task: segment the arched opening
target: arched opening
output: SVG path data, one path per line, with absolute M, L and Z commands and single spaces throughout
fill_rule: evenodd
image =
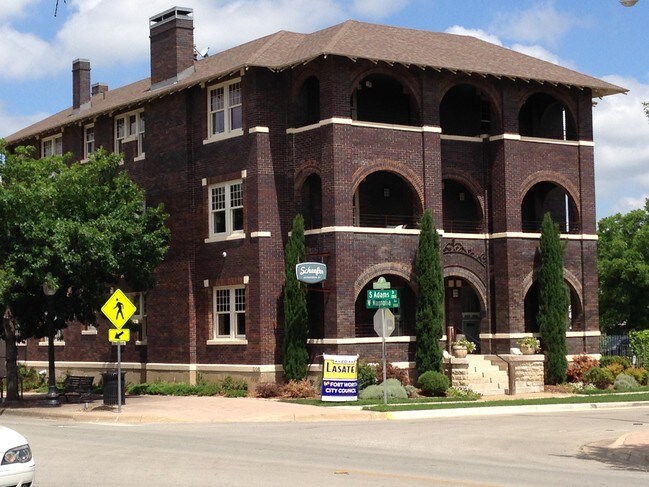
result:
M 449 327 L 453 327 L 455 336 L 461 334 L 476 344 L 476 353 L 480 353 L 480 327 L 483 311 L 480 298 L 471 284 L 466 280 L 462 278 L 454 276 L 445 277 L 444 283 L 445 287 L 445 318 L 447 332 Z
M 363 79 L 352 93 L 351 100 L 351 116 L 353 120 L 401 125 L 416 125 L 418 121 L 409 92 L 399 81 L 389 76 L 381 74 L 372 74 Z
M 301 88 L 299 93 L 297 111 L 297 126 L 304 126 L 314 124 L 320 122 L 320 82 L 315 76 L 311 76 L 306 79 Z
M 453 180 L 447 179 L 443 181 L 443 228 L 445 232 L 470 233 L 479 233 L 483 231 L 482 218 L 482 214 L 479 203 L 472 193 L 462 184 Z
M 526 294 L 524 302 L 524 311 L 525 333 L 540 333 L 538 320 L 539 302 L 539 288 L 538 283 L 536 279 Z M 567 331 L 579 331 L 583 330 L 583 310 L 579 296 L 575 289 L 566 281 L 564 281 L 567 292 L 569 292 L 570 303 L 566 313 L 566 323 Z
M 415 325 L 416 297 L 408 282 L 399 276 L 387 274 L 383 276 L 390 284 L 390 289 L 396 289 L 398 294 L 400 307 L 390 309 L 395 318 L 395 329 L 391 336 L 409 336 L 414 335 Z M 374 316 L 378 309 L 366 308 L 367 291 L 373 289 L 373 281 L 369 281 L 363 288 L 356 299 L 355 306 L 355 335 L 357 338 L 366 337 L 376 337 L 377 335 L 374 329 Z
M 467 84 L 460 84 L 450 89 L 445 95 L 440 104 L 440 121 L 443 134 L 466 136 L 477 136 L 483 134 L 491 134 L 492 129 L 491 116 L 491 107 L 488 99 L 478 88 Z
M 321 228 L 322 224 L 322 185 L 320 175 L 313 173 L 307 177 L 302 187 L 301 194 L 301 201 L 302 205 L 301 212 L 304 218 L 305 225 L 305 229 Z
M 354 226 L 388 228 L 415 228 L 421 215 L 421 210 L 417 198 L 409 184 L 397 174 L 385 171 L 378 171 L 367 176 L 357 188 L 353 197 Z
M 523 136 L 564 140 L 577 140 L 577 136 L 576 125 L 571 114 L 566 109 L 564 105 L 549 94 L 538 93 L 529 97 L 523 105 L 519 113 L 519 134 Z
M 540 232 L 544 215 L 549 212 L 552 219 L 559 227 L 560 233 L 578 233 L 580 230 L 580 224 L 578 220 L 578 213 L 576 203 L 568 193 L 561 187 L 551 182 L 540 182 L 535 185 L 528 191 L 523 200 L 521 209 L 522 227 L 522 232 Z

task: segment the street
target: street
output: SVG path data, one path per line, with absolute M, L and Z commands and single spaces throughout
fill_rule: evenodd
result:
M 131 484 L 163 486 L 190 485 L 230 486 L 390 486 L 414 485 L 489 486 L 583 486 L 646 485 L 649 481 L 649 472 L 610 461 L 602 462 L 587 458 L 581 449 L 584 445 L 605 440 L 611 442 L 626 433 L 649 428 L 649 407 L 572 412 L 443 418 L 407 421 L 333 422 L 166 424 L 99 424 L 2 416 L 1 423 L 18 430 L 29 439 L 37 461 L 37 483 L 39 487 L 122 486 Z

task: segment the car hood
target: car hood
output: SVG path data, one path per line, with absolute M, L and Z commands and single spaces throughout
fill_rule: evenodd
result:
M 4 453 L 8 449 L 23 445 L 28 444 L 27 439 L 17 432 L 6 427 L 0 425 L 0 455 Z

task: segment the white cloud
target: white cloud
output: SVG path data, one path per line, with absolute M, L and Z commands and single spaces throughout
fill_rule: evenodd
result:
M 462 35 L 471 36 L 490 43 L 502 46 L 502 42 L 498 37 L 483 30 L 477 29 L 469 29 L 458 25 L 454 25 L 444 31 L 447 33 L 458 35 Z
M 39 121 L 50 115 L 46 113 L 36 113 L 28 115 L 12 115 L 6 112 L 4 104 L 0 99 L 0 139 L 16 132 L 21 129 Z
M 25 15 L 24 14 L 28 6 L 32 4 L 38 3 L 39 0 L 5 0 L 0 3 L 0 22 L 4 21 L 10 17 Z
M 565 12 L 560 12 L 555 9 L 553 1 L 536 2 L 529 10 L 519 10 L 498 14 L 491 29 L 502 37 L 527 43 L 536 43 L 541 42 L 551 45 L 557 45 L 565 34 L 575 26 L 583 24 L 582 20 Z
M 615 76 L 604 77 L 609 82 L 629 89 L 628 95 L 617 95 L 606 97 L 599 101 L 593 111 L 597 197 L 601 205 L 607 205 L 597 218 L 620 211 L 624 212 L 644 205 L 644 197 L 649 194 L 649 121 L 644 113 L 642 102 L 649 100 L 649 84 L 644 84 L 634 79 Z

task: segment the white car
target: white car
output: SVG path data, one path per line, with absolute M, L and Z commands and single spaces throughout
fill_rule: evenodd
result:
M 6 427 L 0 425 L 0 487 L 35 487 L 35 464 L 30 447 L 26 439 L 17 432 Z

